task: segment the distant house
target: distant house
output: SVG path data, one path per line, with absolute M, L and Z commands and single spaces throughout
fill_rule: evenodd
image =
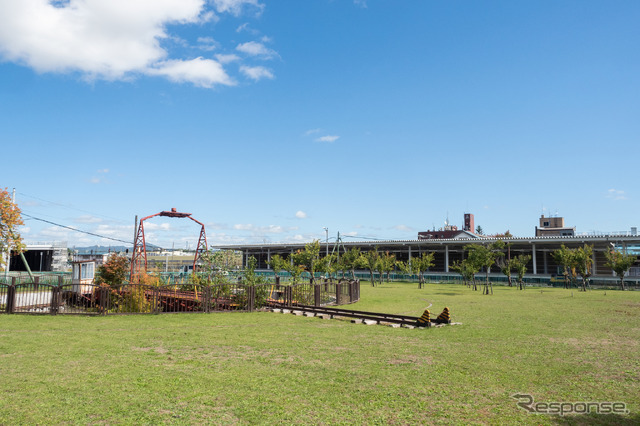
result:
M 535 228 L 535 237 L 548 236 L 574 236 L 576 231 L 576 227 L 565 227 L 564 221 L 564 217 L 545 217 L 543 214 L 540 218 L 539 223 L 540 226 Z
M 109 257 L 110 253 L 84 253 L 80 254 L 73 254 L 73 262 L 77 263 L 84 262 L 95 262 L 96 268 L 104 264 Z

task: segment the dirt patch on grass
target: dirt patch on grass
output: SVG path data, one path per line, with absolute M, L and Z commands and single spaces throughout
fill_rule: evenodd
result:
M 389 365 L 433 365 L 433 358 L 428 356 L 406 355 L 401 357 L 391 359 L 388 361 Z
M 159 354 L 165 354 L 169 352 L 169 350 L 165 348 L 161 347 L 133 347 L 132 349 L 133 351 L 148 352 L 152 351 Z
M 583 339 L 573 338 L 549 338 L 550 343 L 557 343 L 569 345 L 579 349 L 583 349 L 596 347 L 619 346 L 627 346 L 638 347 L 639 341 L 627 339 L 620 337 L 614 337 L 616 338 L 602 339 L 595 339 L 587 338 Z

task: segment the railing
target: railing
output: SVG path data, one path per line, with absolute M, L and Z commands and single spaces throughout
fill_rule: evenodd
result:
M 319 306 L 330 304 L 346 304 L 356 302 L 360 295 L 360 285 L 359 281 L 287 285 L 270 284 L 252 285 L 230 283 L 209 285 L 192 284 L 155 286 L 139 284 L 126 284 L 115 287 L 91 284 L 77 284 L 65 283 L 63 278 L 59 276 L 57 284 L 34 282 L 20 282 L 14 277 L 10 285 L 0 283 L 0 313 L 15 314 L 20 313 L 57 315 L 62 314 L 104 315 L 123 314 L 198 313 L 233 311 L 254 311 L 275 303 L 288 305 L 303 304 Z

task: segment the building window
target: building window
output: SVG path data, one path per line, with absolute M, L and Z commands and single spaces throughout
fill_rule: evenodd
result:
M 81 265 L 81 278 L 84 279 L 93 279 L 94 277 L 94 263 L 90 262 L 92 263 L 85 263 Z

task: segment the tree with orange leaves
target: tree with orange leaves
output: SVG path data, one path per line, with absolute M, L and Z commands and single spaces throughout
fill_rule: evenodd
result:
M 12 251 L 15 253 L 22 253 L 26 248 L 22 241 L 21 237 L 17 230 L 18 226 L 24 225 L 23 221 L 21 217 L 21 212 L 17 205 L 13 202 L 12 197 L 6 188 L 0 190 L 0 270 L 4 270 L 6 264 L 5 253 L 9 253 Z

